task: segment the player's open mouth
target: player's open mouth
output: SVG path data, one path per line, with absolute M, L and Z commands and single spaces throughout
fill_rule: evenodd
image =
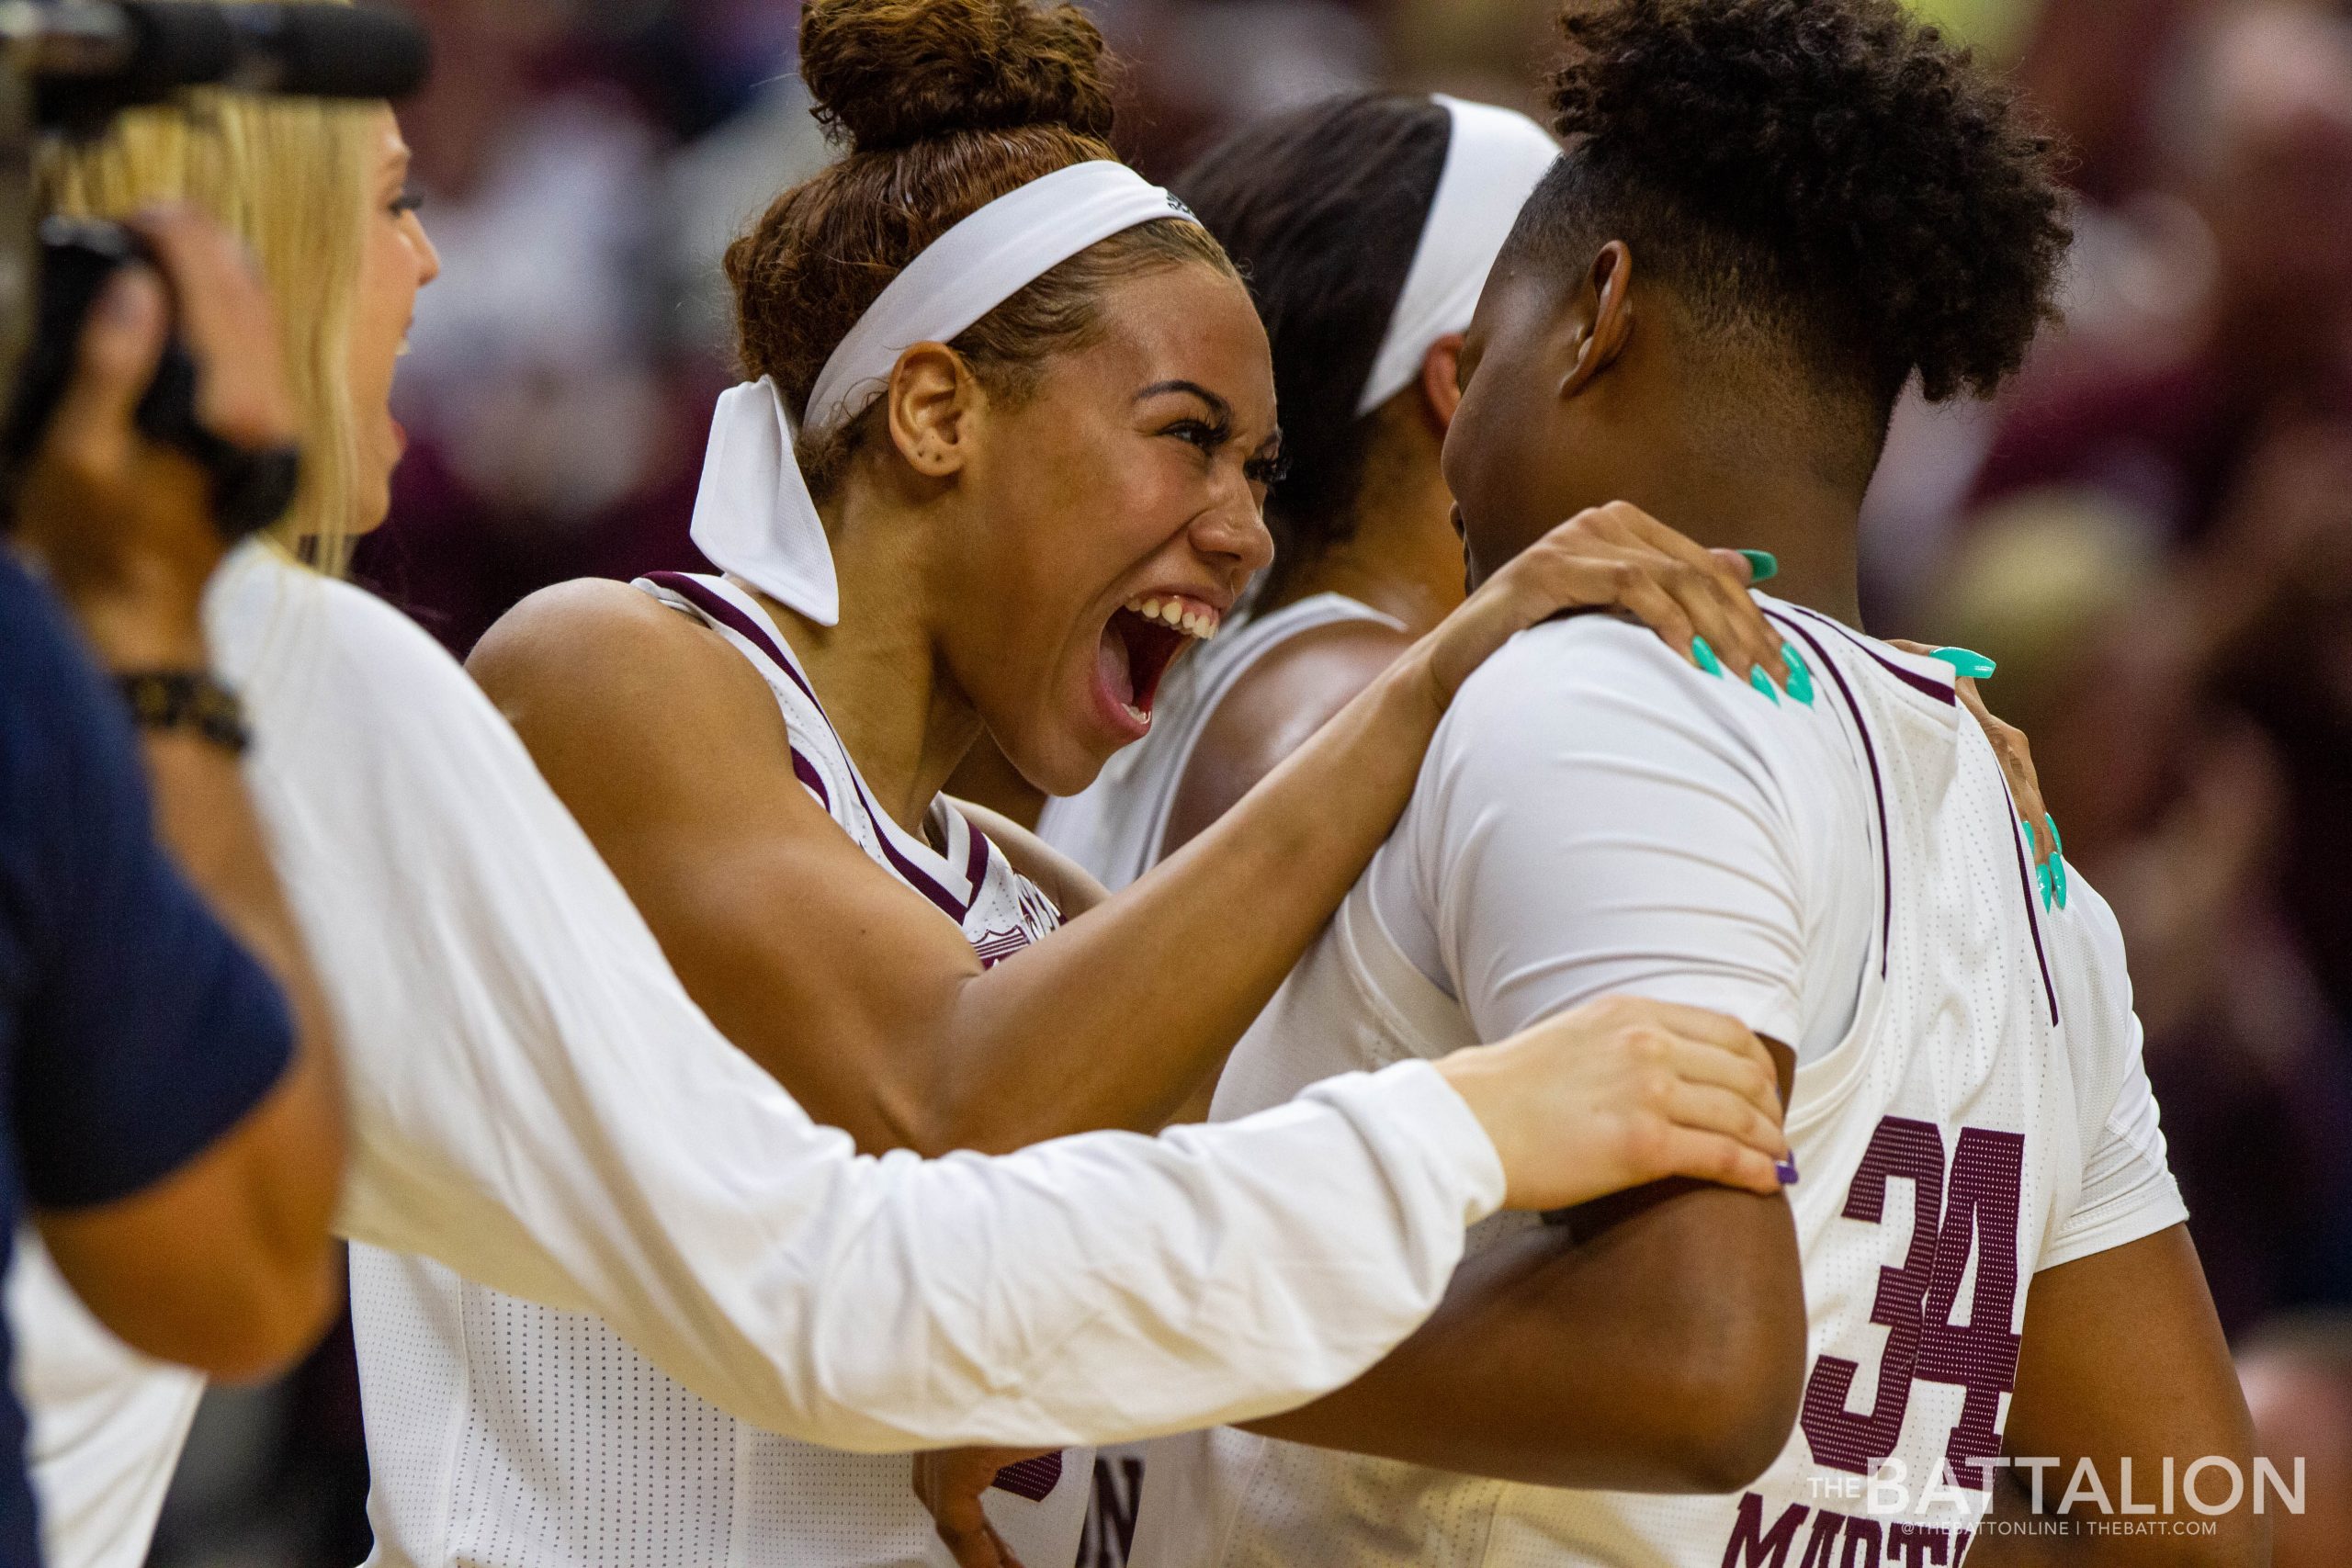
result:
M 1098 677 L 1109 699 L 1120 707 L 1139 731 L 1148 728 L 1153 702 L 1166 672 L 1190 641 L 1213 639 L 1221 625 L 1222 613 L 1205 603 L 1181 595 L 1147 594 L 1136 597 L 1112 614 L 1102 636 L 1098 651 Z

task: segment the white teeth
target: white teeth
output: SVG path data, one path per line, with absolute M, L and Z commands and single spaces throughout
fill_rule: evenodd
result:
M 1150 723 L 1150 714 L 1132 704 L 1124 705 L 1128 715 L 1137 725 L 1148 728 Z
M 1215 610 L 1206 608 L 1194 609 L 1177 599 L 1163 599 L 1154 596 L 1128 602 L 1123 608 L 1148 621 L 1156 622 L 1179 630 L 1196 639 L 1208 640 L 1216 637 L 1222 619 Z

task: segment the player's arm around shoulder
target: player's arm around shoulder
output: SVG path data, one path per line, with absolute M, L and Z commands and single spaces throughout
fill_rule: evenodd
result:
M 848 1130 L 871 1153 L 903 1147 L 939 1153 L 956 1143 L 936 1125 L 931 1091 L 959 989 L 981 970 L 963 935 L 919 895 L 878 869 L 797 781 L 787 729 L 762 677 L 718 633 L 623 584 L 587 581 L 548 589 L 525 601 L 482 639 L 468 667 L 521 736 L 537 766 L 638 906 L 687 990 L 723 1033 L 777 1079 L 819 1120 Z
M 1413 639 L 1401 629 L 1372 621 L 1342 621 L 1310 629 L 1283 642 L 1240 677 L 1207 720 L 1185 770 L 1159 849 L 1161 855 L 1171 854 L 1213 824 L 1410 649 Z

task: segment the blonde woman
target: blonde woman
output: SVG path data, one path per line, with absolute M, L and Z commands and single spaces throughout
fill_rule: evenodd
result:
M 680 986 L 646 926 L 500 717 L 429 637 L 370 597 L 295 562 L 298 552 L 332 568 L 350 534 L 380 522 L 402 441 L 386 399 L 413 300 L 438 265 L 404 189 L 406 154 L 390 112 L 211 98 L 190 118 L 147 114 L 51 170 L 60 206 L 110 215 L 157 198 L 186 198 L 243 233 L 278 292 L 312 472 L 289 527 L 243 550 L 208 606 L 215 652 L 253 708 L 254 795 L 342 1027 L 356 1157 L 339 1228 L 454 1285 L 459 1277 L 606 1327 L 689 1392 L 745 1424 L 835 1448 L 875 1451 L 1110 1440 L 1288 1407 L 1347 1382 L 1406 1337 L 1438 1303 L 1469 1224 L 1501 1206 L 1547 1208 L 1684 1168 L 1765 1180 L 1781 1142 L 1759 1046 L 1706 1014 L 1611 1004 L 1438 1066 L 1338 1080 L 1258 1122 L 1158 1138 L 1089 1134 L 986 1161 L 861 1157 L 716 1032 Z M 196 1392 L 97 1343 L 72 1365 L 31 1369 L 54 1563 L 138 1562 Z M 447 1501 L 448 1458 L 436 1444 L 377 1443 L 379 1557 L 442 1556 L 450 1542 L 447 1517 L 390 1509 L 386 1495 Z M 45 1317 L 27 1337 L 36 1361 L 64 1340 Z M 387 1336 L 458 1325 L 388 1322 Z M 19 1311 L 62 1310 L 25 1291 Z M 639 1556 L 633 1540 L 594 1560 Z
M 123 216 L 162 200 L 192 202 L 243 237 L 281 313 L 282 366 L 300 424 L 304 475 L 295 505 L 270 545 L 245 550 L 224 566 L 208 603 L 209 633 L 220 644 L 225 603 L 249 600 L 296 550 L 328 572 L 340 572 L 355 537 L 389 510 L 389 479 L 401 444 L 386 402 L 408 305 L 438 266 L 404 196 L 405 154 L 387 109 L 200 95 L 184 113 L 152 111 L 130 116 L 100 151 L 60 157 L 46 170 L 48 204 L 69 213 Z M 7 1281 L 7 1312 L 25 1335 L 18 1375 L 32 1423 L 28 1442 L 48 1562 L 95 1568 L 135 1568 L 143 1561 L 176 1457 L 204 1388 L 201 1374 L 131 1353 L 84 1308 L 30 1231 Z

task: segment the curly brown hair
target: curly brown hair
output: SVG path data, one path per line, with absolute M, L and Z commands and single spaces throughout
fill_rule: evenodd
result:
M 1571 151 L 1522 215 L 1521 238 L 1585 245 L 1622 237 L 1713 326 L 1770 331 L 1820 378 L 1869 395 L 1881 423 L 1913 374 L 1930 400 L 1989 391 L 2019 367 L 2041 322 L 2052 316 L 2056 276 L 2071 237 L 2048 140 L 2025 119 L 2010 91 L 1895 0 L 1607 0 L 1570 6 L 1561 20 L 1570 51 L 1553 77 L 1555 125 Z
M 1114 117 L 1100 31 L 1074 6 L 1018 0 L 808 0 L 801 21 L 801 70 L 822 123 L 849 155 L 780 197 L 727 254 L 726 271 L 737 297 L 739 356 L 748 376 L 774 376 L 793 410 L 801 411 L 829 355 L 895 276 L 956 222 L 999 197 L 1068 164 L 1117 158 L 1108 141 Z M 1196 262 L 1232 271 L 1222 251 L 1200 226 L 1175 220 L 1148 223 L 1102 242 L 1043 276 L 953 342 L 991 391 L 1023 396 L 1046 356 L 1085 345 L 1100 329 L 1098 297 L 1110 285 L 1154 266 Z M 834 487 L 876 420 L 872 413 L 802 450 L 803 468 L 819 497 Z

